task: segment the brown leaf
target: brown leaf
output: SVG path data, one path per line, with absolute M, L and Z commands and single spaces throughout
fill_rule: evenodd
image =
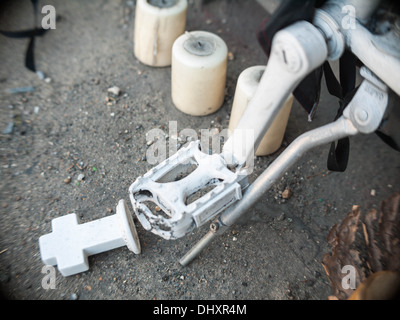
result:
M 377 210 L 371 210 L 365 215 L 363 224 L 365 225 L 365 230 L 366 235 L 365 236 L 367 240 L 366 245 L 369 256 L 369 263 L 372 273 L 377 272 L 383 270 L 381 262 L 382 252 L 378 246 L 375 233 L 377 217 Z
M 378 237 L 382 244 L 383 248 L 382 256 L 381 260 L 385 270 L 400 271 L 400 193 L 395 193 L 386 200 L 382 202 L 379 222 Z
M 331 283 L 333 291 L 333 295 L 340 299 L 347 299 L 354 291 L 350 289 L 346 290 L 342 287 L 342 280 L 345 275 L 341 272 L 343 266 L 350 265 L 355 267 L 356 275 L 356 286 L 362 288 L 361 284 L 367 283 L 366 279 L 372 274 L 383 271 L 400 271 L 400 193 L 396 193 L 381 203 L 381 208 L 378 216 L 377 210 L 370 210 L 362 219 L 362 225 L 365 243 L 365 246 L 360 246 L 356 241 L 356 237 L 361 211 L 359 206 L 354 206 L 352 210 L 341 223 L 333 226 L 328 235 L 327 240 L 332 248 L 332 254 L 324 254 L 322 263 L 326 273 Z M 378 287 L 374 286 L 369 289 L 377 292 L 369 292 L 370 295 L 378 294 Z M 384 287 L 379 281 L 380 295 Z M 364 268 L 366 264 L 369 268 L 368 273 Z
M 356 271 L 356 285 L 363 281 L 365 277 L 356 267 L 361 261 L 359 257 L 359 253 L 355 250 L 352 250 L 351 247 L 355 240 L 361 211 L 359 206 L 354 206 L 351 212 L 345 218 L 340 225 L 334 225 L 330 231 L 327 238 L 328 243 L 332 246 L 332 254 L 324 254 L 322 263 L 326 273 L 331 283 L 333 290 L 333 295 L 340 299 L 347 299 L 352 294 L 353 290 L 351 289 L 344 289 L 342 285 L 342 279 L 346 275 L 342 273 L 342 268 L 347 265 L 354 266 Z

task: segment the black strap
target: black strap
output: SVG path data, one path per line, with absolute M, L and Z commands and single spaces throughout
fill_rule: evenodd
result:
M 296 0 L 284 0 L 271 17 L 264 20 L 260 25 L 257 32 L 257 37 L 258 41 L 266 55 L 269 57 L 274 36 L 280 30 L 298 21 L 306 20 L 307 21 L 312 22 L 316 8 L 321 6 L 328 0 L 306 0 L 302 1 Z M 322 73 L 322 68 L 317 68 L 306 77 L 293 92 L 293 94 L 300 104 L 307 112 L 311 120 L 317 108 L 319 102 Z
M 325 74 L 328 91 L 339 99 L 339 103 L 340 107 L 336 118 L 341 116 L 346 104 L 344 101 L 346 97 L 355 88 L 356 70 L 356 60 L 352 53 L 345 51 L 340 61 L 340 81 L 337 80 L 328 62 L 308 75 L 293 92 L 294 95 L 302 107 L 308 112 L 310 121 L 313 117 L 319 104 L 322 74 Z M 312 21 L 316 9 L 324 4 L 327 0 L 307 0 L 303 1 L 293 0 L 282 1 L 282 3 L 270 18 L 263 21 L 258 30 L 257 37 L 260 45 L 268 57 L 270 54 L 273 37 L 279 30 L 300 20 Z M 346 170 L 349 156 L 349 139 L 345 138 L 337 142 L 332 143 L 329 154 L 328 165 L 328 170 L 342 172 Z
M 346 50 L 340 60 L 340 83 L 336 78 L 328 62 L 324 64 L 324 73 L 329 93 L 339 98 L 339 108 L 335 120 L 342 116 L 344 110 L 350 101 L 354 91 L 356 80 L 356 63 L 354 55 Z M 350 139 L 347 137 L 332 143 L 329 152 L 327 164 L 328 170 L 338 172 L 344 172 L 347 168 L 350 150 Z
M 4 31 L 0 30 L 0 33 L 7 37 L 16 38 L 30 38 L 30 40 L 26 51 L 25 60 L 25 67 L 31 71 L 36 72 L 36 69 L 34 55 L 34 51 L 35 37 L 44 35 L 48 29 L 38 28 L 37 25 L 38 0 L 31 0 L 33 6 L 34 22 L 34 28 L 30 30 L 16 31 Z

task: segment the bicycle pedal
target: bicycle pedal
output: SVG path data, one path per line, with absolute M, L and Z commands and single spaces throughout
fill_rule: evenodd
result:
M 244 169 L 235 173 L 229 169 L 221 155 L 217 154 L 209 155 L 201 152 L 199 140 L 191 143 L 186 147 L 181 149 L 171 157 L 167 159 L 138 179 L 130 186 L 129 191 L 130 197 L 134 211 L 140 222 L 145 229 L 166 239 L 178 239 L 210 220 L 242 197 L 242 189 L 248 185 L 247 175 Z

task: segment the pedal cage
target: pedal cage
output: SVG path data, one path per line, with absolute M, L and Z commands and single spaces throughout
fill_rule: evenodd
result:
M 168 240 L 180 238 L 213 218 L 242 197 L 242 189 L 248 185 L 247 175 L 245 171 L 234 172 L 228 169 L 221 155 L 217 154 L 210 155 L 203 153 L 200 149 L 200 141 L 190 142 L 187 147 L 181 149 L 171 157 L 167 159 L 138 179 L 130 186 L 129 191 L 131 202 L 135 213 L 144 228 Z

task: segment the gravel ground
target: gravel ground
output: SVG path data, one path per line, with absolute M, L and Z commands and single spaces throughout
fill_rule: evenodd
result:
M 226 42 L 232 55 L 228 67 L 226 98 L 223 107 L 215 114 L 199 118 L 183 115 L 173 106 L 170 95 L 170 68 L 151 68 L 138 63 L 133 54 L 133 34 L 135 1 L 52 1 L 45 2 L 54 6 L 61 17 L 56 28 L 36 41 L 36 65 L 52 80 L 46 82 L 24 68 L 24 57 L 28 40 L 0 37 L 0 128 L 2 133 L 11 121 L 14 125 L 12 133 L 0 135 L 0 286 L 3 296 L 12 299 L 77 300 L 93 299 L 184 300 L 188 299 L 235 300 L 325 300 L 332 292 L 321 263 L 322 256 L 330 250 L 325 238 L 331 227 L 342 220 L 356 203 L 366 210 L 379 207 L 381 201 L 400 188 L 400 156 L 373 135 L 352 137 L 349 167 L 345 173 L 327 172 L 326 163 L 329 146 L 318 148 L 306 155 L 274 185 L 239 224 L 220 237 L 185 269 L 176 262 L 207 232 L 208 225 L 179 240 L 168 241 L 148 232 L 135 220 L 143 252 L 136 256 L 125 247 L 89 257 L 90 271 L 65 278 L 57 271 L 55 289 L 44 289 L 42 285 L 43 273 L 38 244 L 39 236 L 51 232 L 51 219 L 75 212 L 83 223 L 113 214 L 120 198 L 128 201 L 128 188 L 133 181 L 152 167 L 146 160 L 147 143 L 145 134 L 156 127 L 168 133 L 169 121 L 177 121 L 179 131 L 185 128 L 202 129 L 227 129 L 237 77 L 241 71 L 253 65 L 266 64 L 266 58 L 258 44 L 255 36 L 258 25 L 268 14 L 256 1 L 190 1 L 187 29 L 211 31 L 220 35 Z M 295 101 L 281 150 L 274 155 L 257 158 L 251 181 L 259 174 L 301 133 L 331 121 L 336 114 L 337 102 L 323 89 L 320 110 L 310 124 L 303 109 Z M 30 29 L 33 23 L 30 1 L 3 1 L 0 6 L 0 30 Z M 116 85 L 123 91 L 116 99 L 107 101 L 107 89 Z M 6 89 L 33 86 L 35 92 L 12 94 Z M 288 189 L 293 193 L 288 200 L 282 193 Z M 85 176 L 84 181 L 77 181 L 80 174 Z

